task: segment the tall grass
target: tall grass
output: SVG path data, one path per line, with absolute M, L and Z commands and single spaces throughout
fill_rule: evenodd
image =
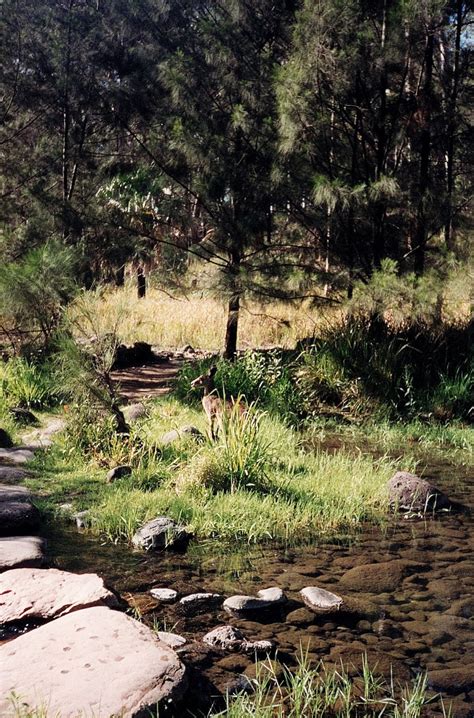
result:
M 62 394 L 58 379 L 51 363 L 47 362 L 40 364 L 30 362 L 23 358 L 13 358 L 8 361 L 0 364 L 0 402 L 10 406 L 18 405 L 27 408 L 41 409 L 53 405 L 59 401 Z
M 323 664 L 313 667 L 302 657 L 294 673 L 285 668 L 282 677 L 276 674 L 271 662 L 262 663 L 253 684 L 253 692 L 242 693 L 236 697 L 228 697 L 225 711 L 210 714 L 209 718 L 346 718 L 354 716 L 397 718 L 420 718 L 424 707 L 431 701 L 428 697 L 426 687 L 426 677 L 421 675 L 414 680 L 413 684 L 402 689 L 386 683 L 364 660 L 361 675 L 351 680 L 343 668 L 325 672 Z

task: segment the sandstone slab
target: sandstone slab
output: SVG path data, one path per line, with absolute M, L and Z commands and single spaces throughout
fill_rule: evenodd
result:
M 102 579 L 95 574 L 74 574 L 54 569 L 40 569 L 20 568 L 11 570 L 0 575 L 0 623 L 36 618 L 52 619 L 85 607 L 101 605 L 118 606 L 118 601 L 115 595 L 106 589 Z
M 0 480 L 1 484 L 15 484 L 16 482 L 24 480 L 28 476 L 28 472 L 21 468 L 10 466 L 0 465 Z
M 28 448 L 19 447 L 17 448 L 8 448 L 0 449 L 0 462 L 9 465 L 20 466 L 34 459 L 34 452 Z
M 32 712 L 36 709 L 47 709 L 48 715 L 69 718 L 80 716 L 136 718 L 146 715 L 160 703 L 178 700 L 186 688 L 185 669 L 175 653 L 155 636 L 150 629 L 124 614 L 100 606 L 77 611 L 19 637 L 0 648 L 0 662 L 2 666 L 2 692 L 0 700 L 0 714 L 5 718 L 12 718 L 15 714 L 8 699 L 9 694 L 14 691 Z
M 16 536 L 12 537 L 4 537 L 0 538 L 0 573 L 8 569 L 24 567 L 38 567 L 43 563 L 44 557 L 45 541 L 39 537 L 25 536 Z
M 6 485 L 2 484 L 0 487 L 0 535 L 7 536 L 29 533 L 37 528 L 39 524 L 39 512 L 31 503 L 29 491 L 24 486 Z

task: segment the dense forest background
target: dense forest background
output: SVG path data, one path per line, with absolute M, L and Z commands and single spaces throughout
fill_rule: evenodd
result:
M 54 331 L 61 308 L 79 286 L 89 288 L 101 283 L 123 284 L 126 267 L 135 273 L 139 295 L 145 295 L 147 275 L 152 267 L 164 283 L 178 282 L 195 256 L 215 268 L 216 289 L 227 304 L 226 356 L 235 354 L 240 306 L 245 297 L 329 303 L 352 295 L 355 286 L 371 283 L 374 276 L 407 277 L 414 288 L 429 275 L 438 320 L 442 318 L 442 284 L 455 269 L 467 284 L 472 245 L 473 130 L 472 3 L 461 0 L 211 0 L 3 0 L 1 11 L 1 173 L 0 298 L 3 331 L 28 331 L 33 324 L 46 340 Z

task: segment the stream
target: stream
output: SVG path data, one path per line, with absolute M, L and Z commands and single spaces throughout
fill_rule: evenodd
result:
M 130 598 L 148 625 L 183 635 L 189 640 L 181 655 L 190 669 L 189 713 L 179 715 L 195 715 L 199 710 L 208 711 L 212 697 L 221 695 L 236 685 L 240 673 L 252 674 L 254 657 L 213 650 L 198 641 L 206 632 L 225 623 L 239 627 L 249 640 L 273 639 L 277 646 L 277 660 L 292 667 L 303 650 L 312 664 L 322 660 L 327 667 L 340 667 L 342 661 L 350 675 L 355 675 L 364 654 L 383 676 L 403 685 L 421 672 L 428 672 L 431 696 L 439 692 L 447 709 L 452 701 L 453 716 L 463 718 L 474 715 L 474 561 L 472 553 L 474 546 L 474 476 L 470 468 L 435 459 L 423 476 L 470 509 L 472 513 L 444 514 L 436 518 L 416 519 L 400 518 L 383 527 L 368 526 L 357 535 L 334 542 L 289 548 L 282 547 L 222 546 L 217 540 L 192 544 L 186 553 L 145 554 L 121 545 L 104 544 L 95 538 L 65 526 L 50 528 L 49 548 L 55 567 L 76 572 L 97 572 L 115 591 Z M 233 618 L 221 609 L 195 615 L 184 615 L 177 606 L 161 606 L 147 593 L 151 587 L 172 587 L 182 595 L 204 591 L 232 594 L 255 594 L 258 589 L 279 585 L 290 599 L 288 604 L 260 617 Z M 330 617 L 317 617 L 303 607 L 298 591 L 311 584 L 355 597 L 361 604 L 361 615 L 340 622 Z M 356 575 L 341 579 L 351 568 L 380 563 L 379 570 L 363 569 L 362 579 Z M 438 698 L 423 715 L 442 716 L 444 711 Z

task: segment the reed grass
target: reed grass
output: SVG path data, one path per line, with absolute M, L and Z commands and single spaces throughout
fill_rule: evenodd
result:
M 174 349 L 188 345 L 205 350 L 218 351 L 223 347 L 227 309 L 224 301 L 219 301 L 201 292 L 191 292 L 185 296 L 176 297 L 154 288 L 149 289 L 146 297 L 138 300 L 134 287 L 84 293 L 77 301 L 82 307 L 85 302 L 100 324 L 100 334 L 117 331 L 120 341 L 127 343 L 144 341 L 159 347 Z M 309 301 L 297 305 L 281 302 L 274 302 L 269 306 L 247 300 L 243 305 L 239 327 L 239 348 L 274 346 L 293 347 L 297 341 L 314 334 L 317 328 L 323 326 L 340 315 L 340 310 L 331 309 L 311 308 Z M 74 319 L 76 302 L 69 309 L 69 316 Z

